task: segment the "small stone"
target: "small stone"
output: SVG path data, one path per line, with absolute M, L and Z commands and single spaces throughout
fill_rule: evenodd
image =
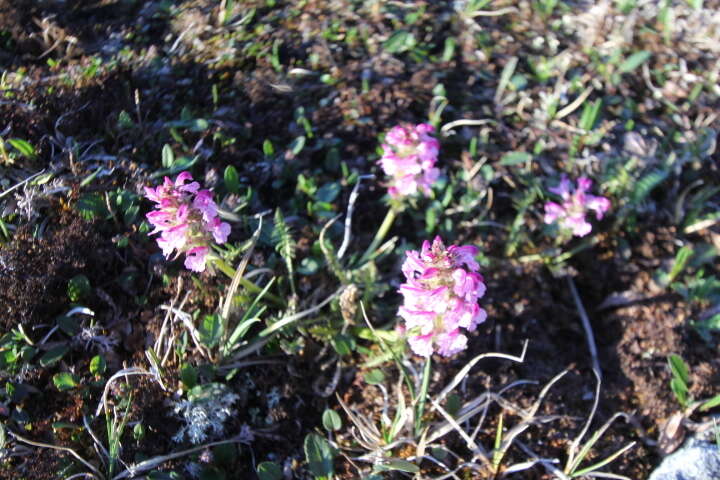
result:
M 650 476 L 648 480 L 715 480 L 720 479 L 720 448 L 714 444 L 690 439 L 682 448 L 665 458 L 661 464 Z

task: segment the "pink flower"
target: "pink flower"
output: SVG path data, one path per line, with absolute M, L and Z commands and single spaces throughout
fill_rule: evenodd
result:
M 161 233 L 157 241 L 166 258 L 170 258 L 174 251 L 176 258 L 183 253 L 187 254 L 184 265 L 192 271 L 201 272 L 205 270 L 207 257 L 213 240 L 219 244 L 226 242 L 230 232 L 230 225 L 220 221 L 217 215 L 217 207 L 209 190 L 201 190 L 198 182 L 194 182 L 189 172 L 181 172 L 174 182 L 167 177 L 164 178 L 163 184 L 155 188 L 145 187 L 146 197 L 156 204 L 156 209 L 145 216 L 155 228 L 150 234 Z
M 428 124 L 419 124 L 414 126 L 400 125 L 393 127 L 387 134 L 383 146 L 383 154 L 379 162 L 384 172 L 391 177 L 388 193 L 393 197 L 412 195 L 420 191 L 427 195 L 430 191 L 432 184 L 438 179 L 440 172 L 435 166 L 439 150 L 439 141 L 431 135 L 434 131 L 434 127 Z
M 445 247 L 440 237 L 436 237 L 432 243 L 425 241 L 420 251 L 408 251 L 402 269 L 407 281 L 400 286 L 399 292 L 404 296 L 403 305 L 399 308 L 398 315 L 404 319 L 405 323 L 401 330 L 408 335 L 408 343 L 415 354 L 428 357 L 435 351 L 443 356 L 451 356 L 465 349 L 467 345 L 467 337 L 462 333 L 461 328 L 472 331 L 486 319 L 486 313 L 478 304 L 478 299 L 486 293 L 483 278 L 478 272 L 479 264 L 472 258 L 479 250 L 473 246 L 455 246 Z
M 587 211 L 594 211 L 596 219 L 600 220 L 609 209 L 611 204 L 608 198 L 587 194 L 592 185 L 592 180 L 585 177 L 580 177 L 577 182 L 577 188 L 573 190 L 571 183 L 564 174 L 556 187 L 548 188 L 551 192 L 561 197 L 563 203 L 559 204 L 551 201 L 545 203 L 544 223 L 549 224 L 557 222 L 561 229 L 569 231 L 574 235 L 582 237 L 590 233 L 593 228 L 586 218 Z

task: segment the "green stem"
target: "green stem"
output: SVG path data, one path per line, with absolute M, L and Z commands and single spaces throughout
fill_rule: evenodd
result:
M 594 236 L 589 239 L 584 241 L 574 248 L 567 252 L 563 253 L 559 255 L 554 259 L 553 258 L 553 263 L 561 263 L 569 259 L 576 254 L 588 248 L 591 248 L 599 242 L 598 236 Z
M 233 279 L 236 273 L 235 269 L 222 259 L 218 257 L 213 257 L 212 260 L 214 265 L 222 272 L 231 279 Z M 259 294 L 264 290 L 249 280 L 243 277 L 240 277 L 239 284 L 252 293 Z M 277 305 L 284 308 L 286 305 L 285 301 L 279 297 L 267 292 L 263 295 Z
M 417 438 L 421 433 L 423 423 L 422 421 L 429 383 L 431 371 L 431 357 L 428 357 L 425 364 L 423 374 L 420 391 L 419 390 L 415 422 L 415 434 Z
M 389 231 L 396 217 L 396 212 L 394 208 L 390 207 L 387 212 L 385 217 L 381 225 L 371 243 L 366 250 L 358 263 L 361 265 L 365 263 L 373 257 L 373 255 Z

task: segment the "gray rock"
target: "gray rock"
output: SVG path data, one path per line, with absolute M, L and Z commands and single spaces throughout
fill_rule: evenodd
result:
M 661 464 L 650 476 L 648 480 L 720 480 L 720 450 L 717 445 L 703 441 L 689 440 L 682 448 L 665 458 Z

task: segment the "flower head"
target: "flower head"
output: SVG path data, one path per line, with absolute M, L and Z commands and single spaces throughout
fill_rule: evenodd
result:
M 410 346 L 416 354 L 428 357 L 436 350 L 440 355 L 449 356 L 466 349 L 467 339 L 460 329 L 473 330 L 486 319 L 487 314 L 478 304 L 478 299 L 484 295 L 486 288 L 482 276 L 478 273 L 479 265 L 473 258 L 478 250 L 473 246 L 451 246 L 446 248 L 438 235 L 432 243 L 425 241 L 420 251 L 408 251 L 402 270 L 406 278 L 399 291 L 404 296 L 404 302 L 397 313 L 405 320 L 404 330 L 408 333 Z
M 580 177 L 577 181 L 577 188 L 573 189 L 570 181 L 563 175 L 558 186 L 548 189 L 562 198 L 562 203 L 546 202 L 544 220 L 547 225 L 557 222 L 562 229 L 571 231 L 573 235 L 582 237 L 591 232 L 592 226 L 586 219 L 587 210 L 594 211 L 596 218 L 600 221 L 611 205 L 609 199 L 599 196 L 594 196 L 587 193 L 592 185 L 592 181 L 585 177 Z
M 399 125 L 392 128 L 387 134 L 383 146 L 383 154 L 379 162 L 384 172 L 391 177 L 390 184 L 388 191 L 392 198 L 411 195 L 421 190 L 425 195 L 429 193 L 431 186 L 439 177 L 439 171 L 435 166 L 439 150 L 439 141 L 431 135 L 434 131 L 434 126 L 427 124 L 419 124 L 414 126 L 406 125 Z
M 163 184 L 155 188 L 145 187 L 146 197 L 156 204 L 155 210 L 147 214 L 147 219 L 155 228 L 151 234 L 161 233 L 157 241 L 167 259 L 175 252 L 175 258 L 183 253 L 187 254 L 184 265 L 192 271 L 201 272 L 205 270 L 207 256 L 210 251 L 209 246 L 213 240 L 219 244 L 225 243 L 230 232 L 230 225 L 220 221 L 217 215 L 217 207 L 209 190 L 201 189 L 198 182 L 194 182 L 189 172 L 181 172 L 174 181 L 165 176 Z

